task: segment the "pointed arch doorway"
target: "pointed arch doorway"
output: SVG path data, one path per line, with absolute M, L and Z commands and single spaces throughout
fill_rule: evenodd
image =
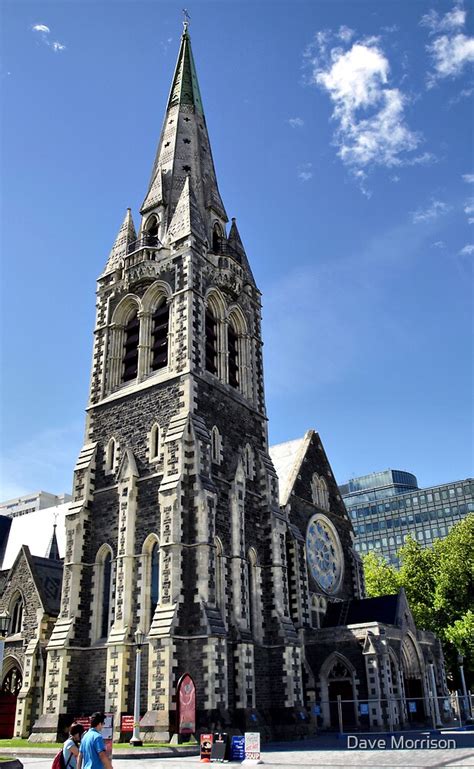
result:
M 21 689 L 22 683 L 22 672 L 17 661 L 7 658 L 5 665 L 6 671 L 2 679 L 0 695 L 0 739 L 8 739 L 14 736 L 15 716 L 18 695 Z
M 339 729 L 339 710 L 338 699 L 340 696 L 343 731 L 358 726 L 358 716 L 357 693 L 355 683 L 355 670 L 349 661 L 338 653 L 334 653 L 326 660 L 321 669 L 320 679 L 321 701 L 324 728 L 333 729 Z

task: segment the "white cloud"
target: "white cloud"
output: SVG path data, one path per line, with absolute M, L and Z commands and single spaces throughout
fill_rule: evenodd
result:
M 287 121 L 292 128 L 295 128 L 304 126 L 304 121 L 303 119 L 299 117 L 294 117 L 296 118 L 291 118 Z
M 466 17 L 466 13 L 461 4 L 457 4 L 452 11 L 447 12 L 444 16 L 440 16 L 438 12 L 433 9 L 423 16 L 420 22 L 421 26 L 425 26 L 429 29 L 431 34 L 442 32 L 452 31 L 464 26 Z
M 31 27 L 31 31 L 39 33 L 40 37 L 42 43 L 53 50 L 53 52 L 57 53 L 66 50 L 66 46 L 58 41 L 51 42 L 49 37 L 51 32 L 50 28 L 46 25 L 42 24 L 36 24 Z
M 432 221 L 448 213 L 451 209 L 451 207 L 442 201 L 436 200 L 432 200 L 429 206 L 423 209 L 419 209 L 412 213 L 412 222 L 416 224 Z
M 345 25 L 342 25 L 339 29 L 337 36 L 341 41 L 348 43 L 354 37 L 355 31 Z
M 446 244 L 445 241 L 440 240 L 435 242 L 432 245 L 432 247 L 442 249 L 446 248 Z
M 466 35 L 463 30 L 466 20 L 466 13 L 461 3 L 457 3 L 452 10 L 442 16 L 434 9 L 422 17 L 420 24 L 428 28 L 433 39 L 426 47 L 431 57 L 433 69 L 428 75 L 427 85 L 431 88 L 441 79 L 460 75 L 468 63 L 474 61 L 474 38 Z
M 309 181 L 313 176 L 312 163 L 305 163 L 299 165 L 297 169 L 297 175 L 300 180 L 304 182 Z
M 407 100 L 401 90 L 389 84 L 390 64 L 381 47 L 377 37 L 354 42 L 350 48 L 345 50 L 339 46 L 330 47 L 331 35 L 327 30 L 316 34 L 314 44 L 305 52 L 311 68 L 311 82 L 327 92 L 333 104 L 332 117 L 337 126 L 334 139 L 341 159 L 352 171 L 367 171 L 373 166 L 396 167 L 407 163 L 406 153 L 414 152 L 421 141 L 421 136 L 407 126 L 404 113 Z
M 468 224 L 474 224 L 474 198 L 470 198 L 465 202 L 464 207 L 464 212 L 468 218 Z
M 474 174 L 464 174 L 462 177 L 463 181 L 464 181 L 467 183 L 474 183 Z
M 464 256 L 468 256 L 474 253 L 474 244 L 467 244 L 460 250 L 459 254 Z

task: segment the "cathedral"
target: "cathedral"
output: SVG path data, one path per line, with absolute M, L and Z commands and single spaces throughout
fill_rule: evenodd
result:
M 310 429 L 301 439 L 268 448 L 262 355 L 261 296 L 234 218 L 230 225 L 219 190 L 187 24 L 185 23 L 156 156 L 136 227 L 129 208 L 98 280 L 92 370 L 84 442 L 74 470 L 73 497 L 67 517 L 63 577 L 54 618 L 31 630 L 16 653 L 22 676 L 15 715 L 15 734 L 46 742 L 77 716 L 101 709 L 115 714 L 118 731 L 120 714 L 133 713 L 136 630 L 144 633 L 141 673 L 141 732 L 146 740 L 168 740 L 177 730 L 177 690 L 184 675 L 191 676 L 196 692 L 196 730 L 216 727 L 291 736 L 337 726 L 337 702 L 343 700 L 345 725 L 376 727 L 405 724 L 412 718 L 405 699 L 418 697 L 425 717 L 430 713 L 430 694 L 447 695 L 441 649 L 434 636 L 416 630 L 404 595 L 364 600 L 363 574 L 350 521 L 318 433 Z M 23 594 L 15 569 L 28 566 L 27 552 L 5 577 L 0 609 Z M 31 651 L 28 663 L 21 648 Z

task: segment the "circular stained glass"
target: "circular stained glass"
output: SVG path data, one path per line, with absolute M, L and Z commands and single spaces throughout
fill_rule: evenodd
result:
M 340 540 L 336 530 L 328 518 L 320 514 L 316 514 L 309 520 L 306 536 L 306 547 L 308 566 L 313 577 L 319 586 L 327 593 L 335 593 L 340 585 L 343 573 L 343 555 Z

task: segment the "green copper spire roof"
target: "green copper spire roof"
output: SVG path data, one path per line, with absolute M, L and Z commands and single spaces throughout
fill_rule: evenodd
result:
M 188 104 L 194 106 L 196 110 L 200 115 L 204 114 L 194 61 L 191 48 L 191 42 L 187 29 L 187 25 L 185 22 L 178 58 L 168 102 L 168 110 L 173 106 L 181 104 Z

